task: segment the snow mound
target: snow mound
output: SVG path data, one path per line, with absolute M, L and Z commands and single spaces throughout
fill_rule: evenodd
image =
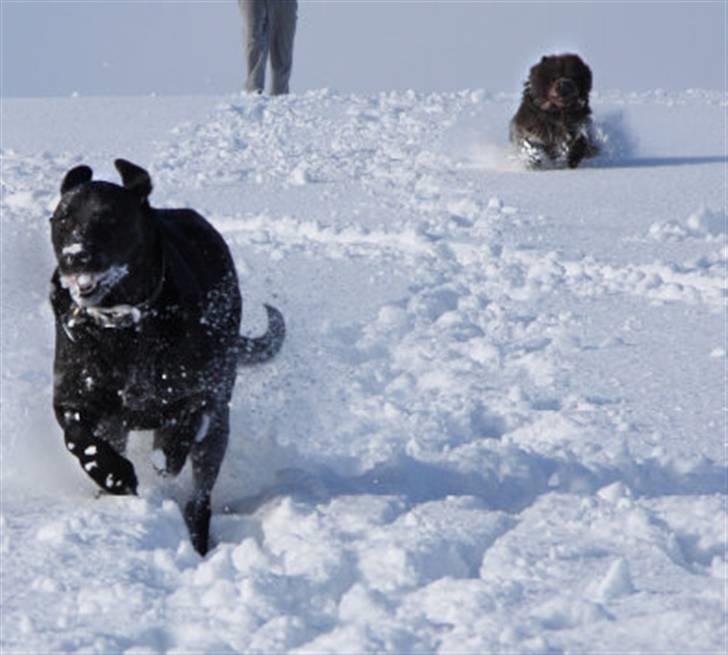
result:
M 703 239 L 710 241 L 724 241 L 728 230 L 728 220 L 725 211 L 714 211 L 705 207 L 701 207 L 690 215 L 684 223 L 673 222 L 659 223 L 654 223 L 650 226 L 649 233 L 650 238 L 658 240 L 669 240 L 678 241 L 690 238 Z

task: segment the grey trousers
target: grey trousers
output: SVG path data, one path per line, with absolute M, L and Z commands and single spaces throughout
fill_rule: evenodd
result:
M 261 93 L 264 88 L 267 59 L 270 54 L 272 75 L 271 94 L 276 95 L 289 93 L 289 81 L 292 69 L 293 48 L 297 17 L 297 0 L 238 0 L 245 25 L 245 46 L 247 69 L 247 78 L 245 87 L 247 91 Z

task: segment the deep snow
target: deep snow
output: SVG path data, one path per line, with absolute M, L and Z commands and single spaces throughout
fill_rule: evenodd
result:
M 594 104 L 606 155 L 575 171 L 525 172 L 508 159 L 504 136 L 518 97 L 471 91 L 447 94 L 343 95 L 323 90 L 285 98 L 168 98 L 5 100 L 2 105 L 2 390 L 1 639 L 2 653 L 454 652 L 606 652 L 722 653 L 726 644 L 725 276 L 726 258 L 725 95 L 711 92 L 595 95 Z M 51 413 L 52 318 L 45 298 L 52 264 L 47 223 L 64 170 L 82 160 L 104 179 L 116 179 L 111 160 L 119 155 L 151 169 L 154 205 L 196 207 L 221 230 L 233 250 L 245 298 L 244 327 L 251 334 L 264 328 L 263 301 L 278 305 L 288 318 L 289 338 L 275 362 L 241 373 L 232 405 L 232 441 L 214 497 L 213 549 L 204 560 L 193 553 L 176 502 L 188 480 L 161 482 L 152 472 L 148 434 L 135 435 L 131 450 L 142 480 L 140 498 L 100 498 L 65 449 Z

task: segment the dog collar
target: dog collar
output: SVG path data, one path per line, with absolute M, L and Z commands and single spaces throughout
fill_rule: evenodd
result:
M 137 305 L 123 304 L 107 307 L 83 307 L 74 303 L 69 313 L 67 320 L 62 321 L 63 330 L 71 341 L 76 340 L 72 333 L 73 328 L 84 322 L 85 319 L 89 319 L 99 327 L 113 329 L 119 329 L 128 328 L 138 324 L 161 294 L 166 278 L 166 263 L 163 259 L 162 266 L 162 272 L 159 282 L 150 297 Z
M 106 328 L 121 328 L 130 327 L 140 321 L 142 317 L 142 310 L 137 306 L 123 304 L 110 307 L 92 307 L 84 308 L 77 305 L 72 309 L 70 318 L 67 324 L 69 328 L 73 327 L 85 317 L 89 317 L 92 321 L 101 327 Z

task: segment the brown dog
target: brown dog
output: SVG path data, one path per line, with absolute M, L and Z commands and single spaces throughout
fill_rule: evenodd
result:
M 598 154 L 592 133 L 591 114 L 589 99 L 592 83 L 591 69 L 576 54 L 564 54 L 543 57 L 540 62 L 532 67 L 525 85 L 521 104 L 510 125 L 510 138 L 522 158 L 530 168 L 544 168 L 577 167 L 582 160 Z

